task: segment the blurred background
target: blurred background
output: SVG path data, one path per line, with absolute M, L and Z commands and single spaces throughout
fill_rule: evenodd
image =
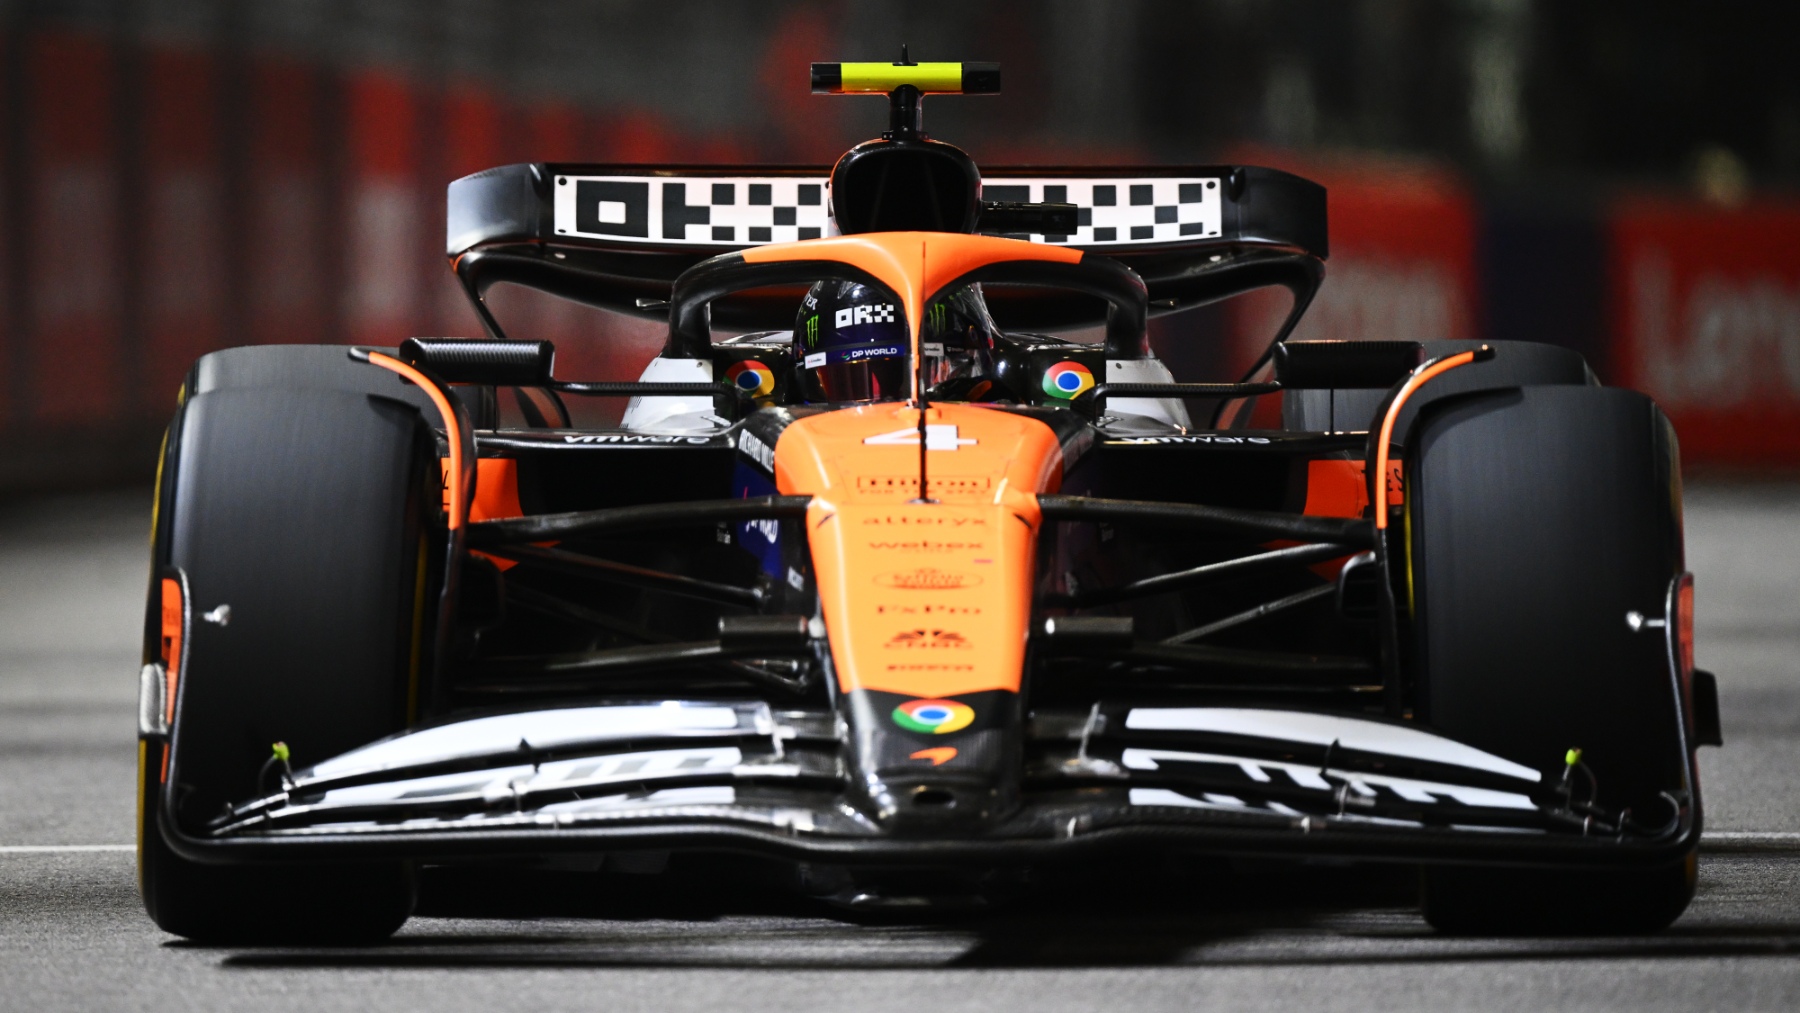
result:
M 1257 162 L 1301 172 L 1329 186 L 1333 253 L 1325 288 L 1304 337 L 1532 339 L 1580 347 L 1606 382 L 1649 390 L 1677 421 L 1689 470 L 1791 474 L 1800 468 L 1800 60 L 1800 4 L 1713 0 L 1705 4 L 1640 0 L 841 0 L 678 0 L 0 0 L 0 495 L 142 483 L 180 383 L 193 358 L 219 346 L 269 342 L 395 342 L 411 334 L 478 335 L 443 259 L 443 191 L 448 180 L 501 163 L 536 160 L 826 164 L 884 122 L 879 101 L 808 94 L 810 60 L 898 58 L 999 60 L 1005 95 L 928 102 L 927 130 L 967 149 L 984 165 Z M 512 334 L 557 341 L 562 376 L 631 377 L 661 342 L 658 328 L 555 302 L 514 297 Z M 1155 339 L 1185 379 L 1218 378 L 1251 352 L 1248 318 L 1203 311 L 1158 321 Z

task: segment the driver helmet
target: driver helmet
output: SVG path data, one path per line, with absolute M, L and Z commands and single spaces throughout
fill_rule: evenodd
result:
M 852 282 L 817 282 L 801 302 L 793 336 L 795 362 L 799 364 L 801 395 L 807 401 L 844 403 L 900 400 L 911 396 L 908 362 L 910 338 L 905 317 L 896 299 L 883 289 Z M 949 380 L 991 376 L 994 325 L 976 285 L 962 287 L 928 306 L 920 337 L 923 348 L 923 383 L 929 388 Z
M 994 341 L 997 330 L 977 283 L 960 287 L 934 301 L 927 307 L 921 335 L 924 385 L 928 388 L 935 388 L 953 381 L 973 381 L 992 377 L 994 373 L 993 357 Z

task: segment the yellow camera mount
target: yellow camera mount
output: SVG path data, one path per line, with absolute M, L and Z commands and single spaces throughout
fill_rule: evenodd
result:
M 927 94 L 996 94 L 1000 92 L 1000 65 L 992 62 L 912 62 L 903 44 L 901 61 L 893 63 L 869 62 L 811 63 L 811 87 L 814 94 L 886 94 L 890 100 L 890 124 L 887 139 L 922 137 L 921 98 Z

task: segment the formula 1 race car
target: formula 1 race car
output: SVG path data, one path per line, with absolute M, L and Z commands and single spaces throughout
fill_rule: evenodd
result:
M 582 859 L 595 866 L 752 855 L 813 896 L 854 909 L 951 907 L 982 899 L 992 883 L 1075 862 L 1279 855 L 1422 865 L 1425 916 L 1442 931 L 1656 931 L 1691 899 L 1701 818 L 1694 749 L 1719 740 L 1715 680 L 1692 667 L 1693 582 L 1684 570 L 1679 457 L 1670 423 L 1645 395 L 1601 385 L 1574 351 L 1527 343 L 1287 340 L 1325 276 L 1325 189 L 1291 174 L 1253 167 L 989 170 L 921 130 L 921 95 L 998 90 L 994 64 L 814 64 L 815 91 L 888 95 L 890 128 L 825 169 L 510 164 L 449 186 L 449 257 L 489 334 L 483 339 L 412 338 L 397 348 L 253 345 L 205 355 L 186 380 L 160 465 L 140 713 L 140 876 L 147 911 L 168 932 L 220 941 L 380 939 L 410 916 L 417 867 Z M 507 333 L 486 296 L 503 282 L 669 323 L 666 345 L 635 383 L 558 378 L 551 344 Z M 1148 319 L 1273 286 L 1294 299 L 1264 357 L 1238 382 L 1179 382 L 1149 347 Z M 628 398 L 616 426 L 571 426 L 571 401 Z

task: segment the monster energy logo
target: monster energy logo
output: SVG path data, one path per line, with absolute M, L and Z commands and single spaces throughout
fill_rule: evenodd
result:
M 935 331 L 941 332 L 947 327 L 947 306 L 942 302 L 938 302 L 931 305 L 928 310 L 928 325 Z
M 816 346 L 818 334 L 818 324 L 819 318 L 817 314 L 808 318 L 805 325 L 806 331 L 806 336 L 805 341 L 808 348 Z

